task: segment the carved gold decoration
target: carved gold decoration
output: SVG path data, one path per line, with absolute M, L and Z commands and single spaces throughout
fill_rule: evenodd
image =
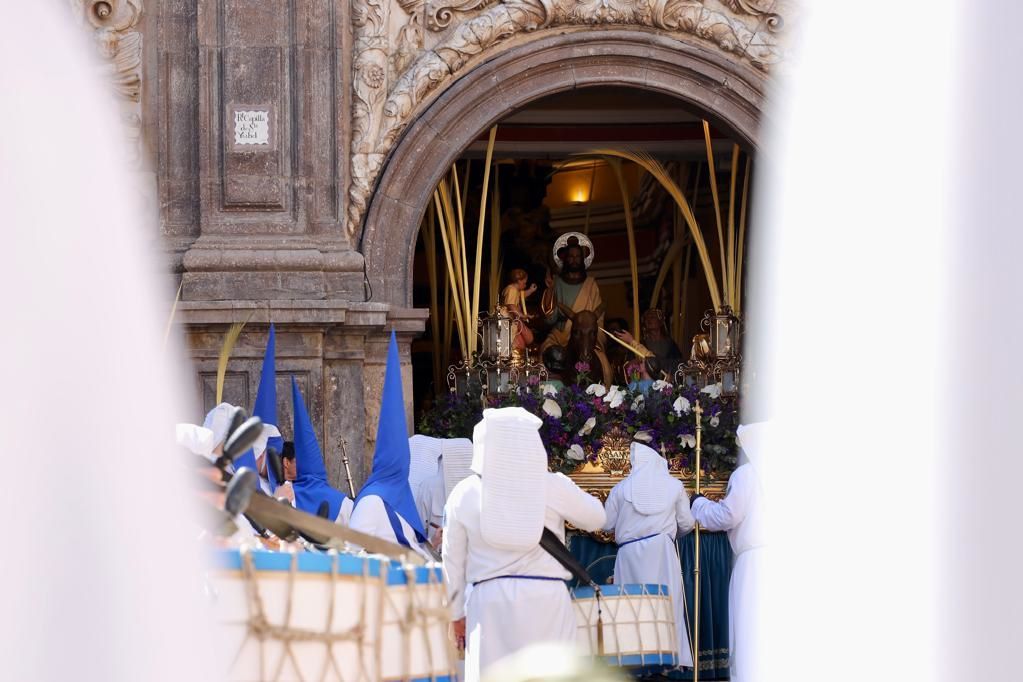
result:
M 604 471 L 586 470 L 582 467 L 568 476 L 579 486 L 602 501 L 606 501 L 607 495 L 614 486 L 626 477 L 619 475 L 613 475 Z M 727 475 L 705 473 L 701 485 L 702 494 L 709 499 L 716 501 L 722 499 L 726 492 L 728 477 Z M 691 470 L 671 470 L 671 475 L 684 483 L 688 494 L 692 495 L 695 489 L 695 477 Z
M 624 476 L 628 474 L 631 468 L 630 455 L 630 449 L 631 439 L 628 434 L 622 431 L 619 427 L 615 426 L 608 431 L 602 440 L 603 446 L 597 453 L 597 459 L 603 470 L 614 476 Z
M 607 473 L 592 465 L 585 465 L 569 476 L 575 483 L 604 504 L 612 488 L 625 477 Z M 727 487 L 727 477 L 721 478 L 713 474 L 705 474 L 701 483 L 702 495 L 713 501 L 718 501 L 724 498 Z M 695 491 L 695 477 L 693 471 L 687 470 L 671 470 L 672 475 L 683 482 L 690 497 Z M 569 525 L 569 529 L 589 537 L 599 542 L 608 543 L 616 542 L 613 531 L 584 532 Z
M 650 28 L 680 38 L 683 34 L 705 40 L 737 61 L 745 61 L 765 71 L 782 59 L 777 31 L 782 18 L 764 12 L 760 0 L 730 0 L 729 9 L 705 6 L 702 0 L 507 0 L 495 3 L 491 0 L 399 0 L 400 7 L 409 14 L 409 21 L 391 41 L 388 33 L 390 4 L 381 0 L 354 0 L 352 7 L 355 38 L 351 172 L 346 228 L 351 238 L 357 237 L 372 189 L 384 161 L 409 123 L 472 61 L 497 52 L 503 44 L 519 34 L 560 27 L 606 25 Z M 432 31 L 443 29 L 438 43 L 422 50 L 424 25 Z M 386 70 L 390 62 L 395 74 L 382 84 L 371 64 Z M 767 25 L 762 32 L 760 26 L 765 16 Z M 456 24 L 455 19 L 463 15 L 467 18 Z M 398 47 L 392 56 L 392 43 Z

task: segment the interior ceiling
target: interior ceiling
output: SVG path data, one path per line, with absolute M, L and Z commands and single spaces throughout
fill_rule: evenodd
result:
M 697 160 L 706 158 L 702 119 L 676 98 L 655 92 L 629 88 L 607 86 L 574 90 L 545 97 L 508 116 L 499 123 L 495 154 L 499 157 L 557 159 L 596 148 L 609 146 L 650 152 L 662 158 Z M 729 153 L 733 140 L 711 127 L 715 152 Z M 487 136 L 485 132 L 466 152 L 467 156 L 482 157 L 486 152 Z

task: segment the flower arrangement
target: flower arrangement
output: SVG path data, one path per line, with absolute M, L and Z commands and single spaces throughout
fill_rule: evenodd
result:
M 505 395 L 485 398 L 450 394 L 440 399 L 419 423 L 419 433 L 440 437 L 470 437 L 485 407 L 520 406 L 544 420 L 540 432 L 553 471 L 570 473 L 586 462 L 595 462 L 605 434 L 616 426 L 630 437 L 647 443 L 665 455 L 675 469 L 690 467 L 695 448 L 695 402 L 699 401 L 703 410 L 702 465 L 706 471 L 730 472 L 735 466 L 737 452 L 735 433 L 738 426 L 738 405 L 735 398 L 722 398 L 719 385 L 702 388 L 677 386 L 665 381 L 630 384 L 631 388 L 590 382 L 587 363 L 577 363 L 577 383 L 561 386 L 540 383 L 534 376 L 528 383 Z

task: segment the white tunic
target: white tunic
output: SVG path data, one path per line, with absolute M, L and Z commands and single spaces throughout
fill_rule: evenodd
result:
M 731 652 L 731 681 L 746 682 L 757 678 L 757 671 L 753 668 L 754 662 L 764 660 L 756 649 L 765 634 L 757 631 L 757 624 L 762 614 L 757 601 L 760 593 L 755 584 L 756 580 L 763 575 L 763 549 L 764 543 L 762 493 L 760 482 L 753 464 L 747 463 L 737 468 L 730 477 L 726 497 L 719 503 L 699 497 L 693 504 L 693 515 L 703 528 L 712 531 L 727 531 L 735 558 L 729 589 L 729 637 Z
M 416 495 L 417 506 L 428 538 L 436 548 L 437 544 L 434 540 L 443 523 L 443 514 L 445 499 L 445 492 L 443 470 L 439 471 L 423 481 Z
M 465 617 L 467 642 L 465 682 L 476 682 L 490 664 L 533 643 L 556 641 L 577 642 L 576 618 L 565 582 L 572 576 L 540 546 L 524 551 L 501 550 L 483 540 L 480 525 L 481 479 L 474 475 L 458 483 L 444 507 L 443 556 L 453 620 Z M 592 531 L 601 527 L 606 516 L 599 501 L 579 488 L 562 474 L 548 473 L 546 477 L 547 507 L 544 524 L 564 540 L 566 520 L 582 530 Z M 504 578 L 500 576 L 530 576 L 556 579 L 546 580 Z M 467 604 L 464 596 L 468 586 L 474 584 Z
M 619 585 L 630 583 L 667 585 L 673 603 L 678 639 L 679 664 L 690 668 L 693 663 L 687 624 L 687 616 L 681 566 L 676 543 L 676 534 L 686 534 L 694 527 L 694 520 L 690 510 L 688 495 L 681 481 L 675 481 L 675 501 L 662 512 L 649 515 L 640 514 L 623 494 L 623 481 L 613 488 L 607 499 L 605 530 L 614 530 L 617 542 L 620 546 L 615 563 L 614 582 Z M 651 535 L 655 537 L 624 544 Z
M 354 501 L 350 497 L 345 496 L 341 504 L 338 515 L 335 519 L 335 523 L 347 526 L 350 526 L 355 506 Z
M 362 498 L 350 513 L 350 521 L 347 525 L 354 530 L 362 532 L 396 544 L 400 544 L 391 525 L 382 499 L 376 495 L 368 495 Z M 429 553 L 420 546 L 414 530 L 406 520 L 396 513 L 404 535 L 411 548 L 428 560 L 432 558 Z M 342 516 L 344 512 L 344 505 L 342 505 Z M 345 502 L 352 502 L 349 498 Z

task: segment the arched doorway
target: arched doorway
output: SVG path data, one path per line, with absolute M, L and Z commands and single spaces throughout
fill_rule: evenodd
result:
M 372 300 L 400 307 L 412 306 L 412 262 L 420 221 L 437 184 L 460 153 L 499 119 L 541 97 L 575 89 L 611 85 L 652 91 L 674 96 L 754 150 L 757 146 L 766 79 L 764 74 L 696 41 L 686 42 L 651 31 L 639 29 L 587 28 L 538 34 L 467 73 L 442 93 L 404 134 L 388 158 L 369 204 L 360 248 L 366 259 L 367 274 L 373 290 Z

